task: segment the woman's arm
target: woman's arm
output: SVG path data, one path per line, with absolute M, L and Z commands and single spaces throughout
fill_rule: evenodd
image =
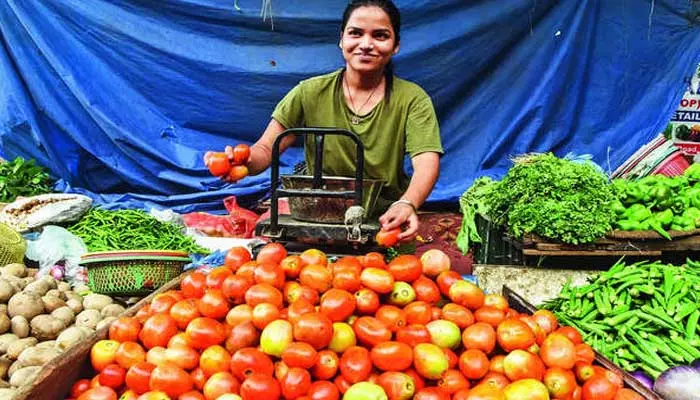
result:
M 430 194 L 439 176 L 439 154 L 435 152 L 425 152 L 417 155 L 412 158 L 413 172 L 408 188 L 400 199 L 410 202 L 410 205 L 404 202 L 396 202 L 378 219 L 383 229 L 387 230 L 397 228 L 407 223 L 406 231 L 405 229 L 399 237 L 400 241 L 406 242 L 414 239 L 417 233 L 419 222 L 414 207 L 417 209 L 423 204 Z
M 275 140 L 286 128 L 275 119 L 271 119 L 263 134 L 260 138 L 251 148 L 250 156 L 247 164 L 250 175 L 256 175 L 262 172 L 268 168 L 272 161 L 272 149 Z M 295 142 L 295 135 L 291 135 L 285 137 L 280 144 L 280 155 L 290 146 Z

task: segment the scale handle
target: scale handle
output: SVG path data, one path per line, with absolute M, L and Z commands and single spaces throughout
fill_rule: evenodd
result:
M 354 205 L 361 205 L 363 197 L 364 155 L 364 147 L 359 137 L 355 134 L 345 129 L 329 128 L 292 128 L 284 131 L 278 135 L 273 144 L 272 152 L 271 173 L 271 201 L 270 230 L 273 234 L 277 232 L 278 228 L 278 220 L 279 216 L 278 211 L 278 191 L 280 183 L 279 176 L 279 168 L 280 146 L 282 139 L 290 135 L 296 135 L 313 136 L 315 140 L 315 150 L 314 169 L 312 190 L 319 190 L 318 197 L 346 197 L 345 195 L 329 193 L 325 191 L 321 190 L 323 182 L 323 160 L 324 140 L 326 135 L 339 135 L 348 137 L 354 141 L 356 145 L 356 157 L 357 161 L 355 175 L 355 185 L 353 197 Z

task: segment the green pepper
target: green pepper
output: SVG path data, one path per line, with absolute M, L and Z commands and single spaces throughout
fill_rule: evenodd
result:
M 658 212 L 654 214 L 654 218 L 659 222 L 660 222 L 662 226 L 667 227 L 672 223 L 674 217 L 673 213 L 670 209 L 666 209 L 666 210 Z M 700 210 L 697 211 L 700 212 Z
M 658 183 L 652 187 L 650 195 L 655 202 L 661 202 L 667 199 L 671 196 L 671 189 L 663 183 Z
M 672 240 L 671 236 L 668 233 L 663 227 L 661 222 L 655 218 L 653 217 L 648 219 L 644 222 L 648 221 L 650 228 L 657 232 L 659 235 L 667 239 L 668 240 Z M 670 210 L 665 210 L 668 211 Z
M 646 230 L 650 230 L 651 228 L 650 222 L 651 218 L 647 218 L 647 219 L 639 223 L 639 230 L 646 231 Z
M 687 178 L 689 181 L 696 182 L 700 181 L 700 163 L 695 163 L 685 170 L 683 176 Z
M 620 229 L 626 231 L 631 231 L 640 230 L 640 225 L 639 221 L 638 221 L 623 219 L 624 220 L 619 220 L 616 222 Z
M 627 219 L 636 221 L 640 222 L 648 218 L 652 215 L 651 211 L 645 205 L 636 203 L 638 204 L 633 204 L 624 212 L 623 216 Z
M 626 191 L 627 199 L 628 203 L 634 203 L 643 202 L 645 195 L 643 191 L 642 186 L 638 183 L 634 182 L 630 182 L 626 187 Z
M 696 208 L 700 208 L 700 187 L 694 187 L 687 191 L 686 196 L 689 200 L 689 202 L 691 206 Z
M 682 195 L 680 196 L 671 197 L 657 204 L 657 208 L 661 210 L 670 209 L 674 214 L 679 215 L 683 214 L 684 210 L 689 207 L 689 200 L 687 196 Z
M 673 217 L 672 226 L 671 230 L 676 230 L 687 231 L 695 229 L 695 224 L 694 220 L 688 217 L 681 215 L 677 215 Z M 676 228 L 678 229 L 674 229 L 674 225 Z

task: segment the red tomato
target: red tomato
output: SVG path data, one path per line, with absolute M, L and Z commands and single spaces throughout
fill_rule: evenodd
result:
M 584 363 L 576 363 L 574 369 L 575 374 L 579 382 L 584 382 L 586 381 L 596 374 L 596 373 L 592 365 Z
M 410 367 L 413 362 L 413 352 L 411 347 L 404 343 L 396 341 L 388 341 L 379 344 L 373 347 L 370 353 L 371 360 L 375 367 L 383 371 L 401 371 Z M 341 358 L 341 367 L 342 365 L 342 356 Z
M 247 347 L 251 347 L 255 346 L 259 343 L 260 333 L 255 327 L 252 321 L 246 321 L 234 327 L 225 342 L 225 348 L 232 354 L 238 350 Z
M 393 228 L 395 229 L 388 230 L 380 229 L 375 236 L 375 241 L 378 245 L 382 247 L 389 248 L 395 246 L 398 242 L 398 237 L 401 233 L 401 228 Z
M 532 330 L 526 323 L 520 320 L 511 318 L 505 320 L 499 324 L 496 330 L 496 337 L 499 345 L 507 352 L 517 349 L 528 349 L 531 345 L 535 344 L 535 336 Z
M 252 286 L 245 292 L 245 300 L 247 304 L 253 307 L 261 303 L 269 303 L 281 309 L 283 305 L 283 295 L 278 289 L 267 283 L 260 283 Z
M 296 279 L 299 275 L 304 265 L 302 260 L 300 256 L 296 255 L 289 255 L 280 262 L 280 266 L 284 272 L 285 276 L 290 279 Z
M 412 348 L 416 345 L 420 343 L 431 343 L 431 337 L 429 332 L 425 326 L 421 324 L 412 324 L 403 327 L 397 330 L 396 335 L 396 341 L 408 344 Z
M 297 322 L 302 315 L 315 312 L 316 310 L 313 304 L 304 298 L 300 298 L 295 301 L 291 303 L 287 310 L 287 316 L 289 321 L 293 324 Z
M 421 255 L 420 260 L 424 274 L 432 278 L 437 277 L 442 272 L 450 270 L 451 264 L 450 258 L 442 251 L 438 249 L 430 249 Z
M 221 286 L 222 293 L 232 304 L 242 304 L 245 300 L 245 292 L 255 283 L 254 280 L 242 275 L 232 275 L 225 278 Z
M 563 335 L 567 337 L 576 345 L 577 345 L 583 342 L 582 337 L 579 331 L 575 328 L 567 326 L 563 326 L 558 328 L 555 332 Z
M 422 276 L 422 266 L 419 258 L 414 255 L 399 255 L 388 264 L 387 269 L 397 281 L 414 282 Z
M 449 296 L 449 288 L 456 282 L 464 280 L 458 272 L 450 270 L 451 271 L 444 271 L 439 274 L 435 280 L 437 284 L 441 294 L 445 296 Z
M 218 372 L 225 372 L 229 371 L 232 357 L 226 349 L 218 345 L 214 345 L 206 348 L 201 354 L 199 358 L 199 366 L 205 374 L 205 375 L 210 376 Z
M 290 367 L 297 367 L 307 369 L 312 368 L 318 362 L 318 353 L 310 344 L 302 342 L 291 342 L 283 351 L 281 357 L 285 364 Z
M 116 355 L 120 345 L 119 342 L 112 340 L 101 340 L 95 343 L 91 349 L 91 362 L 94 369 L 99 372 L 103 370 L 107 366 L 115 362 L 116 360 Z
M 544 376 L 543 381 L 550 394 L 556 398 L 564 398 L 572 394 L 577 386 L 576 378 L 572 371 L 570 370 L 557 367 L 546 369 Z
M 140 324 L 143 324 L 148 318 L 151 315 L 150 310 L 150 305 L 146 304 L 138 310 L 134 317 Z
M 249 251 L 244 247 L 238 246 L 234 246 L 227 251 L 224 262 L 224 266 L 228 268 L 234 273 L 241 265 L 251 260 L 251 255 Z
M 502 390 L 511 382 L 503 373 L 493 372 L 489 372 L 479 381 L 478 385 L 483 385 L 490 386 L 497 389 Z
M 226 277 L 233 275 L 233 272 L 228 268 L 222 266 L 214 268 L 207 274 L 206 278 L 206 282 L 207 288 L 212 289 L 220 289 Z
M 332 322 L 326 315 L 319 313 L 308 313 L 299 317 L 298 321 L 293 326 L 293 333 L 295 341 L 306 342 L 318 350 L 324 348 L 330 343 L 333 335 L 333 329 Z
M 247 163 L 250 156 L 250 147 L 245 144 L 241 143 L 230 149 L 228 145 L 226 152 L 233 165 L 243 165 Z
M 271 284 L 274 288 L 282 289 L 285 283 L 285 274 L 283 270 L 279 265 L 279 264 L 267 262 L 268 263 L 259 263 L 258 267 L 254 270 L 254 277 L 255 283 L 267 283 Z
M 126 372 L 124 368 L 118 365 L 114 364 L 110 364 L 103 369 L 99 374 L 99 378 L 98 379 L 101 386 L 106 386 L 116 390 L 121 387 L 124 383 Z
M 190 374 L 192 377 L 194 384 L 194 386 L 197 390 L 202 391 L 206 382 L 207 382 L 208 377 L 201 368 L 197 367 Z
M 126 387 L 134 391 L 135 393 L 140 394 L 147 392 L 150 388 L 150 377 L 152 372 L 156 366 L 148 362 L 141 362 L 128 369 L 125 378 Z
M 164 313 L 169 313 L 170 308 L 178 301 L 175 297 L 167 293 L 162 293 L 156 295 L 151 302 L 150 306 L 150 310 L 151 314 Z
M 494 350 L 496 343 L 496 332 L 491 325 L 482 322 L 480 323 L 476 323 L 466 328 L 462 333 L 462 343 L 466 349 L 477 349 L 482 351 L 487 354 L 489 354 Z
M 424 325 L 432 320 L 432 307 L 428 303 L 421 301 L 415 301 L 405 306 L 403 310 L 406 316 L 406 324 L 419 324 Z
M 284 398 L 289 400 L 296 399 L 307 394 L 311 385 L 311 375 L 307 370 L 296 367 L 291 367 L 279 382 L 281 387 L 282 394 Z
M 76 398 L 89 389 L 90 389 L 90 380 L 86 379 L 81 379 L 77 381 L 76 381 L 71 388 L 70 395 L 71 398 Z
M 208 169 L 210 173 L 214 176 L 221 177 L 228 174 L 231 168 L 231 164 L 227 155 L 223 152 L 219 152 L 207 151 L 204 156 L 204 162 Z
M 643 400 L 644 398 L 633 390 L 627 388 L 623 388 L 618 390 L 614 398 L 614 400 Z
M 465 280 L 460 280 L 455 282 L 449 287 L 448 296 L 452 302 L 466 307 L 471 310 L 476 310 L 482 307 L 484 303 L 485 294 L 483 293 L 482 289 L 473 283 Z
M 273 376 L 274 370 L 274 365 L 271 359 L 261 351 L 255 348 L 244 348 L 235 352 L 231 359 L 231 372 L 238 380 L 244 380 L 252 374 L 255 373 L 263 374 Z
M 165 360 L 185 370 L 192 370 L 198 366 L 200 362 L 200 353 L 188 346 L 179 346 L 177 347 L 170 347 L 165 350 Z
M 108 387 L 104 386 L 92 388 L 84 392 L 79 396 L 77 400 L 117 400 L 117 396 L 116 392 L 112 389 Z
M 383 269 L 373 268 L 366 268 L 361 272 L 360 278 L 362 285 L 378 293 L 383 294 L 389 293 L 393 290 L 395 279 L 389 271 Z
M 141 323 L 136 318 L 130 317 L 120 317 L 110 325 L 109 332 L 109 339 L 114 340 L 119 342 L 134 341 L 138 340 L 138 335 L 141 329 Z
M 253 307 L 246 304 L 241 304 L 232 308 L 227 314 L 225 321 L 228 324 L 233 327 L 245 322 L 252 321 L 253 313 Z
M 258 373 L 253 373 L 249 376 L 248 376 L 242 384 L 240 389 L 240 393 L 242 400 L 278 400 L 281 396 L 282 392 L 279 383 L 270 375 Z
M 502 311 L 505 313 L 509 311 L 510 308 L 508 304 L 507 300 L 503 295 L 499 294 L 486 294 L 484 300 L 484 306 L 488 306 L 493 307 Z
M 593 349 L 589 345 L 585 343 L 580 343 L 575 345 L 575 359 L 577 363 L 580 362 L 590 364 L 595 360 L 595 353 Z
M 477 349 L 465 350 L 460 356 L 458 364 L 461 371 L 467 379 L 476 380 L 483 378 L 487 373 L 489 371 L 490 363 L 489 359 L 483 351 Z
M 126 369 L 127 369 L 136 364 L 145 361 L 146 353 L 142 346 L 135 342 L 122 342 L 119 346 L 115 355 L 115 360 L 118 365 Z
M 429 304 L 433 305 L 439 302 L 441 297 L 440 291 L 436 283 L 432 280 L 424 276 L 420 276 L 419 278 L 412 282 L 412 286 L 416 294 L 416 301 L 423 301 Z
M 544 374 L 545 367 L 540 358 L 532 353 L 519 349 L 517 349 L 507 354 L 503 362 L 505 375 L 512 381 L 529 378 L 536 379 L 541 381 Z
M 202 391 L 206 400 L 215 400 L 227 393 L 239 393 L 241 384 L 230 372 L 217 372 L 207 379 L 203 386 Z
M 346 256 L 337 260 L 332 266 L 332 271 L 334 274 L 339 271 L 344 270 L 350 270 L 355 272 L 359 274 L 362 271 L 363 267 L 358 257 Z
M 162 391 L 150 391 L 143 394 L 136 399 L 139 400 L 171 400 L 169 396 L 164 392 Z
M 604 377 L 615 386 L 618 388 L 624 388 L 624 381 L 622 375 L 611 370 L 609 370 L 600 366 L 594 365 L 593 369 L 596 375 L 600 375 Z
M 450 395 L 436 387 L 426 387 L 419 390 L 414 394 L 413 400 L 450 400 Z
M 345 393 L 352 385 L 342 374 L 335 377 L 334 382 L 341 394 L 345 394 Z
M 256 261 L 260 264 L 265 263 L 280 264 L 283 259 L 287 256 L 287 252 L 283 245 L 279 243 L 273 242 L 265 245 L 260 249 L 256 257 Z
M 258 263 L 255 261 L 249 261 L 240 266 L 236 271 L 235 274 L 236 275 L 242 276 L 250 279 L 254 281 L 254 274 L 255 268 L 257 268 Z
M 226 298 L 220 289 L 208 289 L 198 302 L 198 310 L 203 316 L 215 319 L 223 319 L 230 309 Z
M 401 309 L 395 306 L 389 305 L 383 305 L 376 311 L 375 317 L 383 323 L 388 327 L 390 331 L 395 332 L 400 328 L 406 325 L 406 316 L 405 312 Z
M 448 366 L 451 370 L 458 366 L 457 365 L 459 360 L 458 356 L 451 350 L 446 348 L 442 348 L 443 352 L 444 352 L 448 359 Z
M 470 383 L 460 371 L 455 369 L 449 369 L 444 372 L 442 376 L 438 381 L 438 387 L 441 391 L 446 393 L 450 395 L 460 390 L 467 389 L 470 387 Z
M 338 289 L 330 289 L 321 296 L 319 312 L 327 316 L 332 322 L 344 321 L 354 313 L 356 305 L 355 297 L 350 293 L 344 290 Z
M 155 314 L 148 318 L 144 323 L 139 335 L 139 339 L 144 346 L 148 349 L 158 346 L 162 347 L 167 346 L 168 341 L 178 332 L 177 322 L 167 314 Z
M 336 385 L 328 381 L 323 380 L 313 382 L 309 388 L 307 395 L 310 400 L 338 400 L 340 396 L 339 390 Z
M 533 315 L 533 317 L 539 326 L 544 330 L 545 334 L 553 333 L 558 327 L 558 321 L 555 315 L 551 311 L 547 310 L 537 310 Z
M 311 370 L 312 376 L 318 380 L 327 380 L 333 378 L 336 374 L 338 370 L 339 366 L 339 359 L 338 355 L 334 352 L 329 350 L 323 350 L 318 353 L 318 360 L 316 364 Z
M 196 271 L 190 273 L 184 277 L 180 284 L 180 288 L 186 298 L 199 298 L 204 294 L 206 287 L 206 275 L 200 271 Z
M 619 388 L 612 383 L 602 375 L 594 375 L 583 384 L 582 391 L 582 400 L 613 400 Z
M 489 324 L 495 328 L 505 319 L 505 313 L 501 310 L 494 307 L 486 306 L 482 306 L 474 312 L 474 319 L 479 322 L 484 322 Z
M 537 379 L 523 379 L 514 382 L 505 387 L 503 391 L 506 400 L 524 399 L 533 400 L 547 400 L 551 398 L 545 385 Z
M 340 358 L 339 368 L 342 376 L 352 384 L 362 381 L 367 380 L 372 370 L 372 363 L 370 360 L 370 353 L 366 348 L 358 346 L 354 346 L 347 349 Z
M 176 397 L 191 390 L 192 390 L 194 383 L 191 375 L 181 368 L 166 362 L 159 365 L 151 372 L 149 384 L 151 390 L 161 391 L 172 397 Z
M 309 264 L 302 268 L 299 277 L 299 282 L 304 286 L 306 286 L 316 290 L 321 293 L 327 291 L 332 286 L 332 275 L 330 270 L 325 265 L 315 264 Z
M 379 297 L 375 291 L 366 288 L 362 288 L 355 293 L 356 307 L 357 311 L 361 314 L 365 314 L 366 315 L 371 314 L 373 315 L 380 306 L 380 301 Z
M 539 356 L 547 367 L 559 367 L 568 370 L 573 368 L 576 361 L 575 346 L 566 336 L 554 333 L 547 336 L 542 345 L 539 352 Z
M 194 299 L 184 299 L 186 300 L 181 300 L 172 305 L 169 312 L 170 316 L 175 320 L 177 324 L 180 329 L 185 329 L 190 321 L 200 316 L 197 305 L 197 301 Z
M 325 253 L 317 249 L 307 249 L 299 255 L 302 260 L 304 265 L 316 265 L 327 266 L 327 257 Z
M 385 342 L 390 340 L 392 336 L 392 332 L 383 322 L 376 318 L 367 316 L 363 316 L 355 320 L 352 326 L 358 341 L 363 344 L 372 347 L 380 343 Z
M 363 268 L 378 268 L 382 269 L 386 268 L 386 264 L 384 256 L 378 252 L 370 252 L 365 255 L 358 257 L 358 261 L 359 261 Z
M 447 303 L 442 307 L 441 314 L 441 318 L 454 323 L 462 330 L 470 326 L 475 323 L 475 319 L 474 315 L 470 310 L 463 306 L 453 303 Z
M 193 390 L 188 392 L 187 392 L 179 396 L 177 400 L 206 400 L 206 399 L 203 394 L 202 395 L 199 391 Z M 124 400 L 120 398 L 119 400 Z
M 405 373 L 391 371 L 382 373 L 377 379 L 376 383 L 383 388 L 388 398 L 392 400 L 401 399 L 408 399 L 412 397 L 416 390 L 416 386 L 411 376 Z
M 343 268 L 336 270 L 333 274 L 332 286 L 335 288 L 347 291 L 353 293 L 357 291 L 361 288 L 360 272 L 350 268 Z
M 205 349 L 210 346 L 217 345 L 223 343 L 226 338 L 226 333 L 222 324 L 212 318 L 200 317 L 191 321 L 188 325 L 185 332 L 188 342 L 192 348 L 199 349 Z

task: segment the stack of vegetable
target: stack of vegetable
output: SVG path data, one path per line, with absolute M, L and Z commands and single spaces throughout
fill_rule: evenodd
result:
M 11 203 L 21 196 L 26 197 L 52 192 L 53 183 L 46 169 L 36 164 L 34 160 L 26 160 L 18 156 L 14 160 L 6 162 L 0 162 L 0 203 Z
M 556 241 L 573 244 L 588 243 L 600 238 L 610 231 L 614 216 L 609 204 L 614 198 L 606 175 L 599 170 L 593 163 L 587 161 L 579 162 L 558 158 L 551 153 L 522 156 L 514 160 L 514 165 L 501 181 L 478 180 L 463 196 L 460 203 L 464 216 L 464 220 L 458 241 L 460 247 L 464 252 L 468 246 L 468 241 L 479 242 L 480 238 L 475 234 L 474 215 L 478 212 L 494 222 L 507 228 L 514 237 L 521 238 L 528 233 Z
M 629 372 L 641 371 L 655 378 L 671 367 L 689 364 L 700 357 L 700 326 L 698 322 L 700 315 L 700 264 L 689 260 L 682 266 L 667 265 L 660 262 L 644 262 L 628 265 L 621 261 L 615 264 L 610 270 L 600 274 L 587 285 L 579 287 L 565 286 L 557 298 L 543 304 L 541 308 L 553 311 L 562 323 L 578 328 L 583 334 L 584 339 L 598 351 Z
M 700 226 L 700 185 L 696 185 L 700 180 L 700 164 L 694 164 L 680 176 L 670 177 L 662 175 L 656 175 L 648 176 L 636 181 L 618 180 L 613 181 L 613 191 L 617 199 L 610 204 L 617 216 L 615 228 L 626 231 L 640 231 L 653 230 L 666 239 L 672 239 L 666 230 L 679 231 L 691 231 Z
M 420 256 L 400 255 L 387 264 L 381 254 L 371 253 L 358 257 L 345 257 L 331 264 L 323 252 L 313 249 L 292 256 L 279 244 L 266 245 L 253 262 L 245 248 L 232 248 L 226 258 L 226 265 L 204 273 L 196 271 L 183 278 L 180 288 L 159 294 L 133 317 L 121 317 L 110 326 L 108 339 L 97 342 L 91 350 L 91 361 L 95 374 L 74 384 L 70 397 L 79 399 L 202 399 L 213 400 L 322 399 L 326 400 L 407 399 L 475 399 L 536 400 L 578 398 L 585 400 L 641 399 L 640 395 L 624 387 L 622 376 L 593 364 L 594 353 L 574 327 L 560 327 L 552 312 L 542 310 L 528 316 L 511 309 L 503 295 L 488 294 L 450 270 L 449 257 L 435 249 Z
M 73 291 L 68 283 L 54 280 L 50 275 L 36 279 L 23 264 L 11 264 L 0 268 L 0 398 L 10 398 L 17 392 L 17 388 L 31 383 L 42 366 L 75 344 L 83 340 L 96 330 L 115 320 L 125 310 L 122 306 L 114 303 L 109 296 L 90 294 L 84 297 L 79 294 L 80 287 Z
M 93 252 L 102 251 L 127 250 L 172 250 L 193 253 L 208 254 L 208 250 L 197 245 L 192 238 L 183 234 L 180 226 L 160 221 L 154 217 L 140 210 L 121 210 L 111 211 L 93 207 L 80 221 L 68 228 L 70 232 L 83 239 L 89 251 Z

